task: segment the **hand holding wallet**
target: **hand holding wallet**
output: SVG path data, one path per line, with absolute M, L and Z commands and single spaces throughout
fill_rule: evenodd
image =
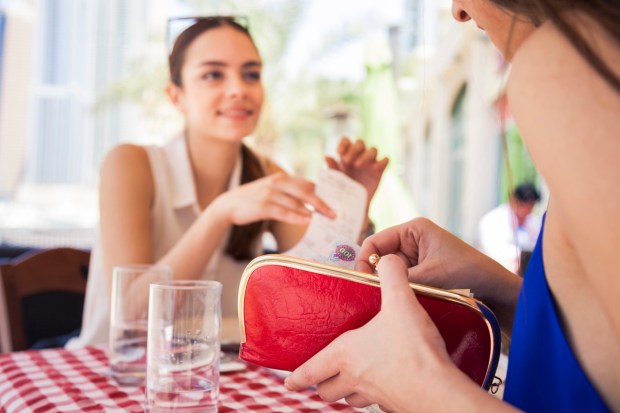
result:
M 378 276 L 282 255 L 267 255 L 256 258 L 248 265 L 242 277 L 239 292 L 239 316 L 241 332 L 240 359 L 271 368 L 292 371 L 326 346 L 343 332 L 361 327 L 379 312 L 381 305 L 381 294 Z M 470 297 L 444 290 L 410 283 L 420 302 L 436 325 L 446 344 L 446 348 L 456 366 L 482 387 L 488 389 L 494 376 L 499 356 L 500 339 L 499 326 L 492 312 L 482 303 Z

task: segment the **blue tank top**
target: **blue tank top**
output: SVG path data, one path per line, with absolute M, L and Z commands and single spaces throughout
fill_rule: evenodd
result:
M 562 329 L 552 295 L 549 289 L 544 271 L 542 249 L 543 227 L 529 262 L 520 294 L 513 328 L 504 400 L 513 405 L 527 412 L 604 412 L 610 411 L 596 390 L 586 376 L 569 345 Z

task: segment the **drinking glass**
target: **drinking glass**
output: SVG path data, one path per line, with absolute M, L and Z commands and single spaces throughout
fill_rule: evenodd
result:
M 146 373 L 146 357 L 149 284 L 156 281 L 170 281 L 172 274 L 170 267 L 150 265 L 128 265 L 113 267 L 110 322 L 109 347 L 109 359 L 112 376 L 120 385 L 144 385 Z
M 216 281 L 173 281 L 152 284 L 150 288 L 150 299 L 148 324 L 147 367 L 147 396 L 149 413 L 184 412 L 217 412 L 219 392 L 221 319 L 221 300 L 222 284 Z

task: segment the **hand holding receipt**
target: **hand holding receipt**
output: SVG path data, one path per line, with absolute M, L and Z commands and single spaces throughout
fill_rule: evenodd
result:
M 335 265 L 348 268 L 354 268 L 356 255 L 359 248 L 355 242 L 359 235 L 365 218 L 367 197 L 367 191 L 362 185 L 342 173 L 332 169 L 324 169 L 320 173 L 316 188 L 317 195 L 328 202 L 330 206 L 336 213 L 336 217 L 331 219 L 321 214 L 314 214 L 307 230 L 301 241 L 284 254 Z

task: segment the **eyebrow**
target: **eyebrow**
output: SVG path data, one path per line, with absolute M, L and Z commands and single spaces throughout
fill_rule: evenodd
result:
M 228 66 L 228 64 L 224 62 L 220 61 L 204 61 L 199 64 L 199 66 L 213 66 L 224 67 Z M 241 68 L 258 68 L 262 67 L 262 63 L 259 61 L 250 61 L 243 64 Z

